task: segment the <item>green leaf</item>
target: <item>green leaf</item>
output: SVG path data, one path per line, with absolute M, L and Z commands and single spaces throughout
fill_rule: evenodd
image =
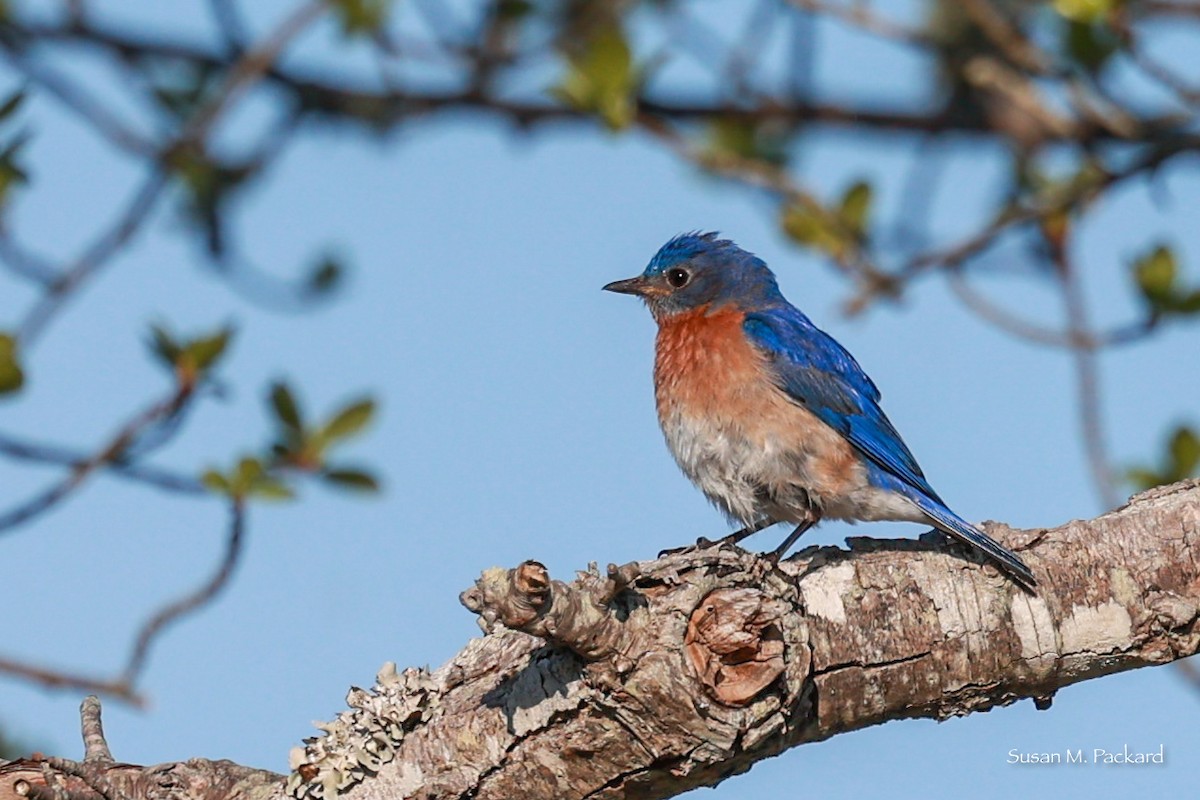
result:
M 860 241 L 866 238 L 869 216 L 873 194 L 872 186 L 865 181 L 860 180 L 852 184 L 845 192 L 840 200 L 839 213 L 845 228 Z
M 1187 293 L 1183 293 L 1172 300 L 1171 312 L 1188 315 L 1200 313 L 1200 288 Z
M 148 344 L 153 354 L 161 360 L 164 364 L 173 369 L 177 364 L 183 348 L 163 326 L 154 323 L 151 327 L 151 338 Z
M 327 422 L 318 435 L 317 439 L 326 444 L 358 434 L 372 419 L 375 409 L 375 401 L 368 398 L 350 404 L 339 411 Z
M 1147 254 L 1137 259 L 1133 265 L 1135 279 L 1142 294 L 1154 309 L 1162 310 L 1169 306 L 1172 297 L 1175 292 L 1175 284 L 1178 274 L 1178 265 L 1173 251 L 1165 245 L 1158 245 Z
M 597 29 L 582 46 L 569 52 L 567 56 L 568 66 L 562 82 L 551 90 L 552 94 L 565 103 L 579 110 L 597 113 L 612 130 L 621 130 L 631 124 L 636 112 L 636 95 L 639 79 L 626 38 L 620 26 L 613 24 Z
M 27 184 L 29 180 L 29 175 L 25 168 L 18 162 L 23 149 L 29 140 L 30 136 L 27 132 L 20 132 L 0 152 L 0 204 L 6 202 L 13 189 L 19 186 Z
M 1191 475 L 1200 463 L 1200 436 L 1188 426 L 1179 426 L 1171 437 L 1168 448 L 1174 475 L 1172 480 L 1180 480 Z
M 380 487 L 378 480 L 369 472 L 358 469 L 329 469 L 321 472 L 321 477 L 328 482 L 344 488 L 370 493 L 379 491 Z
M 215 493 L 222 494 L 231 494 L 231 485 L 224 475 L 214 469 L 209 469 L 204 472 L 201 477 L 201 481 L 203 485 Z
M 1164 481 L 1162 476 L 1157 472 L 1146 468 L 1132 468 L 1126 471 L 1126 480 L 1140 491 L 1143 491 L 1170 481 Z
M 342 28 L 343 34 L 348 36 L 373 34 L 381 30 L 388 18 L 390 12 L 391 0 L 334 0 L 334 7 Z
M 19 360 L 17 339 L 13 335 L 5 333 L 0 333 L 0 395 L 16 392 L 24 385 L 24 372 Z
M 786 138 L 777 132 L 772 132 L 768 126 L 749 120 L 725 117 L 719 117 L 710 124 L 708 131 L 707 155 L 712 158 L 718 158 L 727 155 L 764 162 L 776 166 L 782 166 L 787 162 Z
M 1103 23 L 1089 23 L 1070 19 L 1063 30 L 1063 48 L 1074 61 L 1093 74 L 1097 73 L 1119 48 L 1119 42 L 1111 29 Z
M 299 407 L 289 386 L 284 382 L 276 382 L 272 387 L 270 394 L 270 402 L 276 417 L 290 432 L 297 433 L 303 431 L 303 421 Z
M 1069 20 L 1082 23 L 1091 23 L 1104 19 L 1118 5 L 1121 0 L 1053 0 L 1052 5 L 1057 13 Z
M 249 457 L 243 457 L 239 461 L 232 478 L 231 485 L 239 495 L 246 495 L 255 482 L 263 478 L 265 471 L 263 464 L 257 458 Z
M 836 258 L 844 252 L 847 242 L 828 213 L 823 209 L 808 203 L 797 202 L 784 207 L 781 217 L 781 225 L 785 233 L 797 242 L 827 253 Z
M 1200 474 L 1200 435 L 1190 426 L 1180 425 L 1173 430 L 1168 440 L 1165 453 L 1161 460 L 1162 467 L 1157 468 L 1141 466 L 1126 470 L 1126 480 L 1142 490 L 1179 481 Z
M 234 332 L 233 327 L 226 326 L 214 334 L 191 340 L 184 348 L 181 357 L 189 360 L 196 370 L 203 372 L 211 368 L 224 353 Z
M 288 486 L 275 478 L 260 478 L 252 483 L 247 495 L 266 500 L 287 500 L 294 499 L 296 493 Z
M 27 91 L 23 88 L 15 91 L 0 103 L 0 122 L 13 115 L 19 108 L 25 99 Z

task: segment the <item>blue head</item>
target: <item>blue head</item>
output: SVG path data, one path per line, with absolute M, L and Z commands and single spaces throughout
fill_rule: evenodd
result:
M 740 248 L 731 241 L 719 238 L 715 232 L 682 234 L 670 240 L 657 252 L 640 276 L 607 284 L 605 290 L 636 295 L 645 301 L 656 318 L 666 317 L 708 306 L 715 307 L 730 304 L 749 310 L 767 307 L 783 302 L 774 275 L 762 260 Z

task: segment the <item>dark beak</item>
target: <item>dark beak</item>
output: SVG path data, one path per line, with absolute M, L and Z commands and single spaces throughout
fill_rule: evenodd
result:
M 603 290 L 608 291 L 639 296 L 645 295 L 647 290 L 647 281 L 641 276 L 612 282 L 602 287 Z

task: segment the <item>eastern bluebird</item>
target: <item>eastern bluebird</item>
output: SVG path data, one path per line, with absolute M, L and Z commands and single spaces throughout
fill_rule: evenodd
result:
M 950 510 L 926 480 L 918 464 L 879 405 L 880 392 L 851 355 L 784 298 L 764 261 L 712 233 L 675 236 L 658 251 L 640 276 L 607 284 L 603 289 L 642 297 L 658 324 L 654 374 L 657 411 L 666 442 L 680 468 L 729 519 L 745 527 L 727 539 L 735 542 L 774 523 L 789 522 L 798 526 L 775 553 L 781 556 L 803 532 L 824 517 L 851 521 L 899 520 L 927 523 L 981 551 L 1027 589 L 1035 585 L 1033 573 L 1016 555 Z

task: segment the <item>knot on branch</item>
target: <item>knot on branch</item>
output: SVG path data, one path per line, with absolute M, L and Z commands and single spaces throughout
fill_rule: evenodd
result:
M 686 655 L 698 677 L 713 698 L 728 706 L 746 706 L 782 674 L 785 668 L 785 644 L 780 619 L 787 611 L 785 604 L 770 598 L 761 591 L 753 588 L 722 588 L 709 593 L 690 616 L 685 639 Z
M 493 568 L 485 571 L 472 587 L 460 594 L 460 600 L 467 609 L 479 615 L 480 628 L 488 634 L 497 623 L 566 647 L 589 662 L 618 657 L 617 671 L 626 671 L 629 666 L 625 655 L 630 637 L 627 627 L 614 613 L 613 602 L 640 573 L 638 564 L 630 564 L 620 567 L 609 564 L 605 575 L 601 575 L 593 564 L 570 584 L 550 579 L 545 566 L 529 559 L 514 569 Z

